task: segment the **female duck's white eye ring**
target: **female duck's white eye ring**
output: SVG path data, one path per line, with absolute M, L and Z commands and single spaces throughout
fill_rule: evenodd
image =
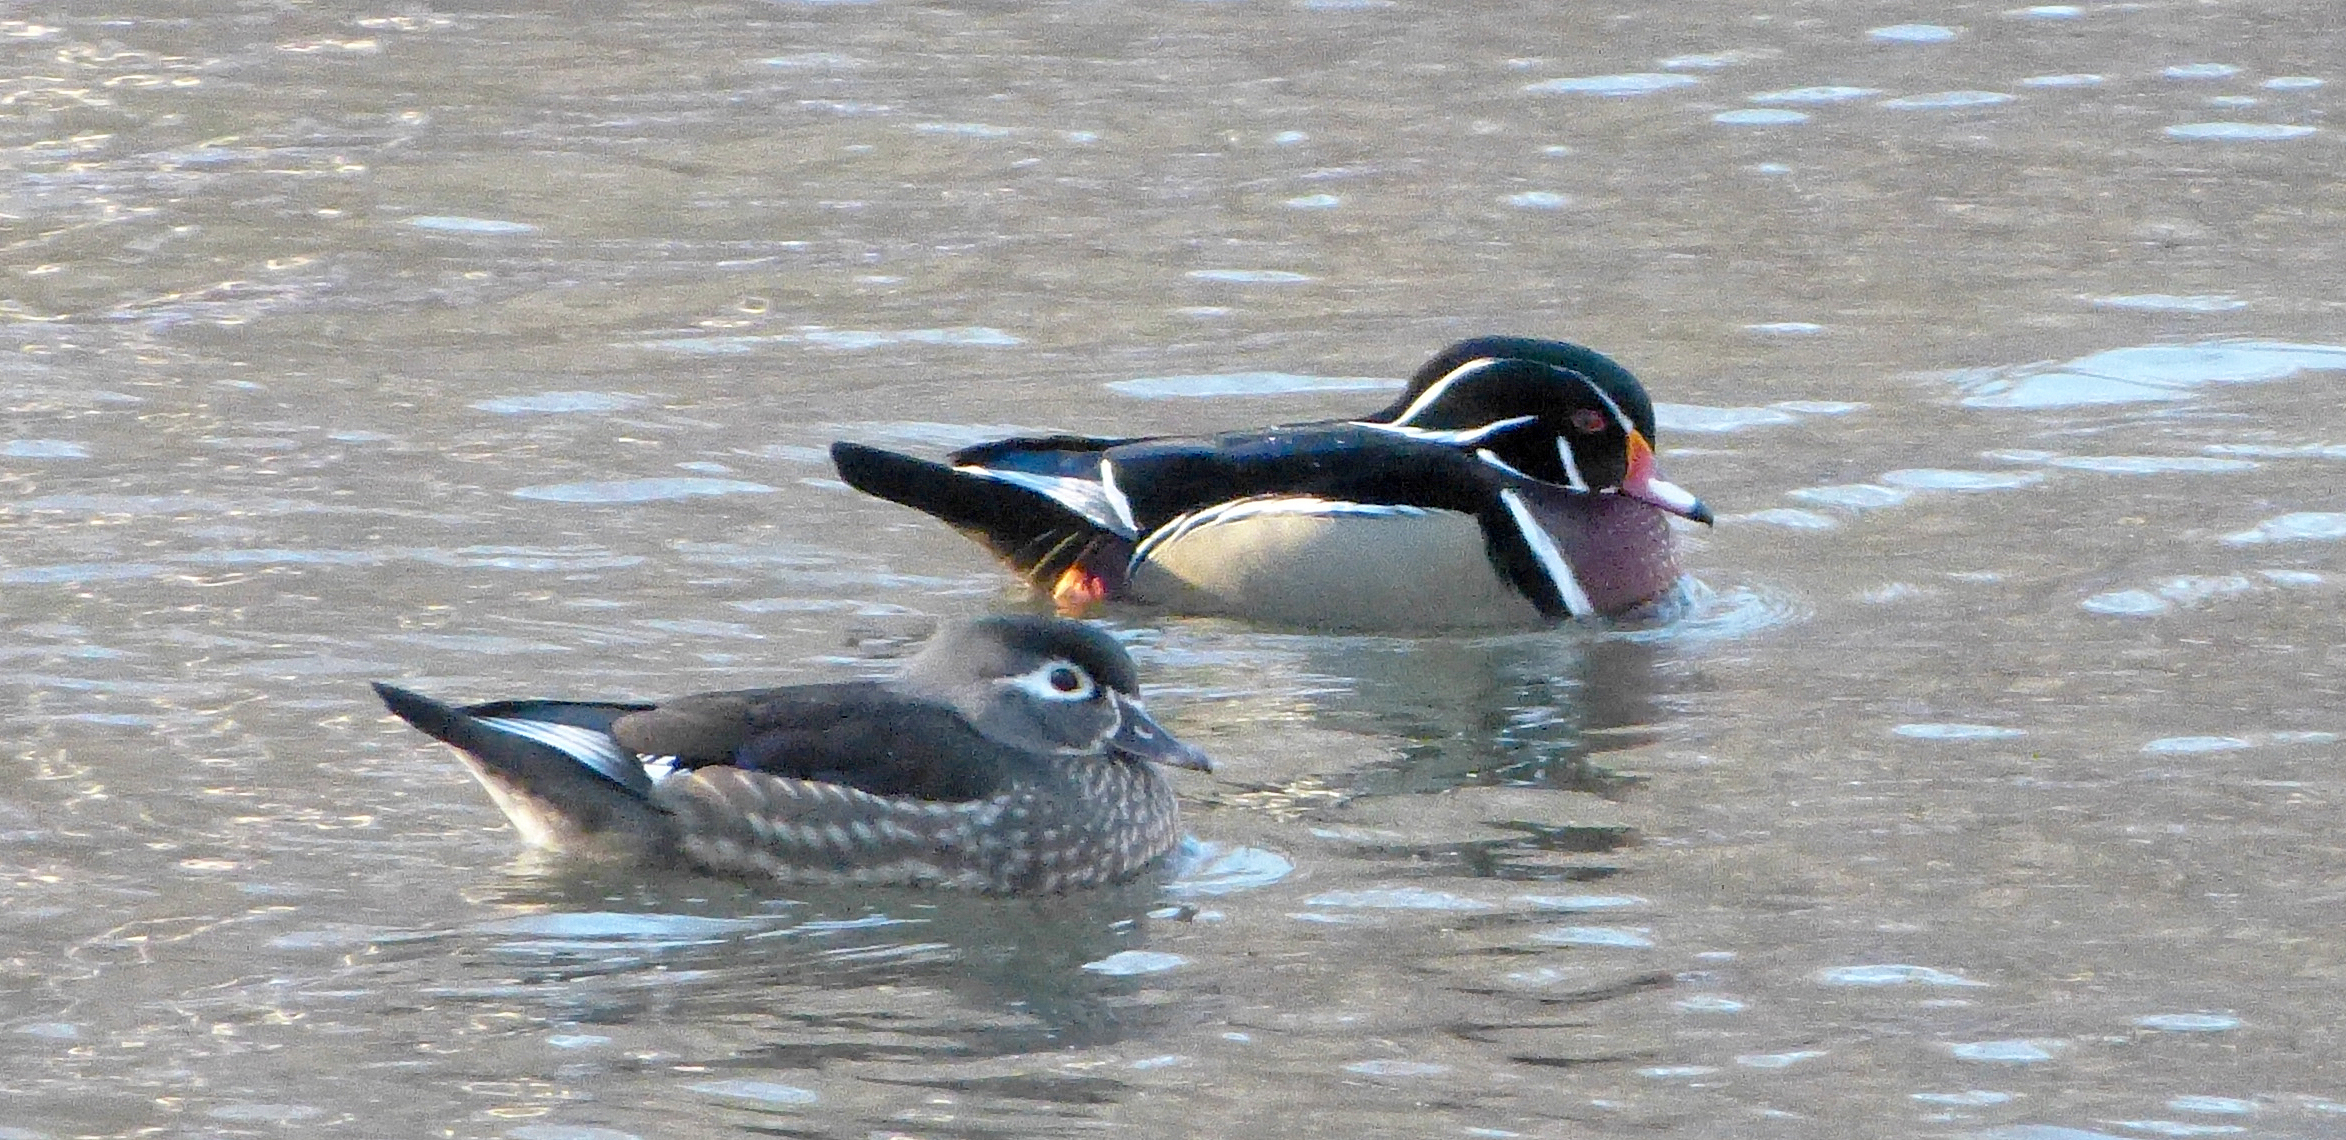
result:
M 1009 683 L 1038 699 L 1058 703 L 1079 702 L 1093 698 L 1100 690 L 1090 674 L 1079 666 L 1063 660 L 1052 660 L 1026 673 L 1008 679 Z

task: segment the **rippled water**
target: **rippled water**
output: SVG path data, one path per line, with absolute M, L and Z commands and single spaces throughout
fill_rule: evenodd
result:
M 1965 1135 L 2016 1140 L 2337 1132 L 2346 1125 L 2338 1052 L 2341 458 L 2335 14 L 2327 3 L 1949 6 L 1415 6 L 1351 0 L 973 9 L 878 0 L 665 10 L 23 5 L 0 14 L 0 323 L 0 656 L 5 755 L 0 1139 L 313 1132 L 604 1140 L 746 1129 L 796 1135 Z M 392 678 L 441 695 L 635 696 L 879 672 L 944 618 L 1018 603 L 975 546 L 834 481 L 821 447 L 842 436 L 930 452 L 1016 430 L 1198 431 L 1365 411 L 1442 342 L 1486 331 L 1568 336 L 1618 355 L 1655 390 L 1668 471 L 1722 512 L 1716 530 L 1684 532 L 1693 611 L 1670 627 L 1464 639 L 1327 637 L 1119 614 L 1168 723 L 1224 761 L 1182 784 L 1193 843 L 1173 880 L 1040 902 L 808 892 L 532 861 L 448 755 L 382 715 L 362 682 Z

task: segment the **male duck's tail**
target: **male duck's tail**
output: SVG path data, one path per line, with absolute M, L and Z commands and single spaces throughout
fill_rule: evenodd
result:
M 453 747 L 527 843 L 551 850 L 642 856 L 672 846 L 673 829 L 668 810 L 652 800 L 653 780 L 641 762 L 609 736 L 611 722 L 648 705 L 526 700 L 457 707 L 379 681 L 372 686 L 391 711 L 416 728 Z
M 1064 608 L 1076 609 L 1120 591 L 1136 538 L 1107 505 L 1096 478 L 976 462 L 951 466 L 845 441 L 832 443 L 830 455 L 841 478 L 856 489 L 932 515 L 986 546 L 1037 589 L 1051 594 Z M 954 458 L 983 459 L 965 452 Z

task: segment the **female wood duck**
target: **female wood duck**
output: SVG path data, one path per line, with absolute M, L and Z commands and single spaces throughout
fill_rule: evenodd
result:
M 1622 616 L 1674 595 L 1681 576 L 1666 515 L 1710 523 L 1709 509 L 1656 472 L 1652 402 L 1632 373 L 1600 353 L 1571 343 L 1488 335 L 1453 344 L 1418 370 L 1394 404 L 1362 420 L 1307 423 L 1197 437 L 1104 438 L 1065 436 L 1008 439 L 962 449 L 940 464 L 849 442 L 832 445 L 833 463 L 850 486 L 937 516 L 987 546 L 1068 613 L 1106 599 L 1315 628 L 1521 627 L 1587 616 Z
M 986 617 L 945 629 L 892 682 L 852 681 L 689 696 L 661 704 L 519 700 L 455 707 L 383 683 L 373 686 L 393 713 L 455 749 L 527 842 L 543 848 L 799 882 L 934 884 L 997 893 L 1049 893 L 1128 879 L 1178 843 L 1176 794 L 1154 765 L 1210 770 L 1209 758 L 1156 725 L 1140 703 L 1134 665 L 1117 641 L 1090 625 L 1058 617 Z

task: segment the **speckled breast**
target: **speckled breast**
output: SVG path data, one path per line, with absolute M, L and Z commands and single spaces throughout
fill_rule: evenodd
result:
M 1670 516 L 1647 503 L 1615 494 L 1582 494 L 1536 486 L 1525 497 L 1534 515 L 1554 539 L 1599 615 L 1620 616 L 1672 592 L 1682 575 Z
M 1179 839 L 1178 802 L 1170 783 L 1144 762 L 1093 757 L 1065 759 L 1039 779 L 1024 780 L 1009 793 L 982 801 L 940 802 L 876 796 L 849 788 L 721 767 L 680 774 L 660 784 L 658 799 L 671 813 L 674 857 L 701 870 L 813 884 L 933 885 L 1005 894 L 1038 894 L 1101 885 L 1130 878 L 1174 848 Z

